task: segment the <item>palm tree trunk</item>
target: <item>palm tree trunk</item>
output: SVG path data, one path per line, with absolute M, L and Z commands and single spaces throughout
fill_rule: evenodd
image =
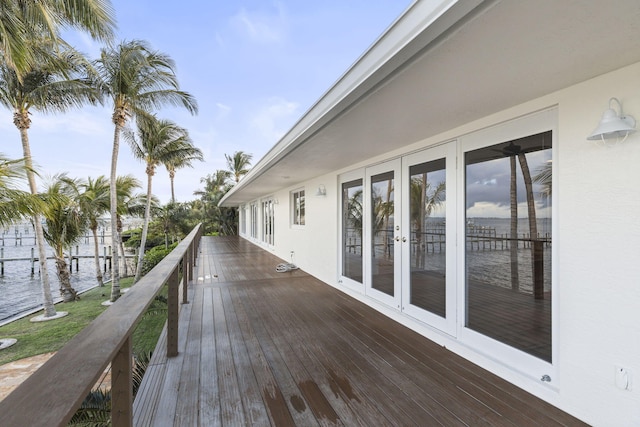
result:
M 96 271 L 96 278 L 99 286 L 102 287 L 104 286 L 103 278 L 100 266 L 99 255 L 99 248 L 97 230 L 97 226 L 92 226 L 91 229 L 93 237 L 94 245 L 94 259 Z
M 39 215 L 34 215 L 33 219 L 36 236 L 36 241 L 38 249 L 38 257 L 43 298 L 44 316 L 49 317 L 55 316 L 56 312 L 51 291 L 50 280 L 47 267 L 46 258 L 45 242 L 42 224 Z M 26 120 L 26 125 L 21 126 L 17 125 L 20 132 L 21 140 L 25 162 L 27 169 L 27 176 L 31 193 L 37 195 L 37 187 L 35 179 L 35 174 L 33 170 L 33 165 L 28 136 L 28 124 L 30 121 L 27 115 Z M 25 118 L 21 117 L 23 121 L 18 123 L 23 123 Z M 17 116 L 13 121 L 16 123 Z
M 539 249 L 542 249 L 538 241 L 537 222 L 534 195 L 533 196 L 532 180 L 525 154 L 521 153 L 518 156 L 521 169 L 522 169 L 526 192 L 528 211 L 528 217 L 531 243 L 532 277 L 534 295 L 536 299 L 543 299 L 544 290 L 543 275 L 541 271 L 537 271 L 541 263 L 539 259 L 540 255 Z
M 170 182 L 171 196 L 171 203 L 175 203 L 175 196 L 174 185 L 175 171 L 169 171 Z
M 146 203 L 144 220 L 140 245 L 137 264 L 136 273 L 134 283 L 138 281 L 142 274 L 142 268 L 144 255 L 149 222 L 150 218 L 151 201 L 152 193 L 152 183 L 153 171 L 151 167 L 148 167 L 147 170 L 148 181 L 147 188 L 147 198 Z
M 64 302 L 70 302 L 79 299 L 76 290 L 71 286 L 70 277 L 68 266 L 64 258 L 64 254 L 60 251 L 58 254 L 57 250 L 55 256 L 55 261 L 57 270 L 57 274 L 59 279 L 60 285 L 60 292 Z
M 416 231 L 417 251 L 417 258 L 418 262 L 416 267 L 423 269 L 425 266 L 424 252 L 423 245 L 427 245 L 424 240 L 423 229 L 426 215 L 427 191 L 427 174 L 423 173 L 421 178 L 420 187 L 420 207 L 417 220 L 418 222 Z
M 128 267 L 126 259 L 126 255 L 125 251 L 122 237 L 123 225 L 121 216 L 118 213 L 117 218 L 117 231 L 119 244 L 119 248 L 114 247 L 114 250 L 120 250 L 120 254 L 122 255 L 123 263 L 122 262 L 123 268 L 123 272 L 122 277 L 129 277 L 128 271 Z
M 393 191 L 393 179 L 389 179 L 387 185 L 387 189 L 386 206 L 384 216 L 384 245 L 385 255 L 386 257 L 389 250 L 389 256 L 387 257 L 391 257 L 391 246 L 393 243 L 393 230 L 391 230 L 391 236 L 389 236 L 389 229 L 390 215 L 391 213 L 389 208 L 390 204 L 390 198 Z
M 511 216 L 510 229 L 510 253 L 511 275 L 511 284 L 513 290 L 519 290 L 518 257 L 517 223 L 518 221 L 517 196 L 516 165 L 515 156 L 510 156 L 510 167 L 511 171 L 510 184 L 510 212 Z
M 117 161 L 119 148 L 119 138 L 122 125 L 116 121 L 115 125 L 111 165 L 110 176 L 110 208 L 112 240 L 112 245 L 114 249 L 112 252 L 112 285 L 110 302 L 115 302 L 120 296 L 119 258 L 118 250 L 119 244 L 119 236 L 117 230 L 117 210 L 118 204 L 116 182 Z

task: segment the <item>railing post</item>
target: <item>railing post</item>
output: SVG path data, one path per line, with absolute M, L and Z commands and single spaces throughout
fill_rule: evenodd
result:
M 178 328 L 179 306 L 179 266 L 176 265 L 168 280 L 168 307 L 167 330 L 167 357 L 174 357 L 178 355 Z
M 111 414 L 113 426 L 133 427 L 133 414 L 132 407 L 133 403 L 132 380 L 132 341 L 131 336 L 128 336 L 120 349 L 112 361 L 112 383 L 111 387 L 112 399 L 112 410 Z
M 182 278 L 182 304 L 189 304 L 188 297 L 188 287 L 189 279 L 188 281 L 189 258 L 188 251 L 186 251 L 180 263 Z
M 191 255 L 190 261 L 191 260 L 189 268 L 189 280 L 192 281 L 193 279 L 193 272 L 195 265 L 196 267 L 197 255 L 197 251 L 199 244 L 200 238 L 199 234 L 191 243 L 189 250 L 189 251 Z

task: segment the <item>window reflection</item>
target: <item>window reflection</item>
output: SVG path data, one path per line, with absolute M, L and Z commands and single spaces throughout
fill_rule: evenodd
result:
M 446 237 L 445 214 L 446 189 L 445 180 L 445 158 L 410 167 L 410 179 L 409 200 L 411 235 L 411 243 L 410 260 L 411 266 L 410 303 L 442 317 L 446 317 Z
M 372 287 L 391 296 L 394 296 L 394 241 L 393 237 L 394 219 L 394 172 L 391 171 L 371 177 L 371 194 L 372 222 L 371 226 L 372 244 Z
M 362 284 L 363 276 L 363 263 L 362 248 L 363 226 L 363 187 L 362 180 L 360 179 L 342 184 L 342 200 L 343 204 L 342 237 L 343 244 L 342 253 L 342 275 Z
M 551 131 L 471 151 L 465 154 L 466 190 L 466 252 L 467 327 L 547 361 L 551 361 L 551 164 Z

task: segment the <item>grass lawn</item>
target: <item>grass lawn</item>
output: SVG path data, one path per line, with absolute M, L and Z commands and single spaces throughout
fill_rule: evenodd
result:
M 29 320 L 38 313 L 0 327 L 0 338 L 17 338 L 17 343 L 10 347 L 0 351 L 0 365 L 35 355 L 57 351 L 108 307 L 100 305 L 109 298 L 111 288 L 108 284 L 103 287 L 93 289 L 81 295 L 80 301 L 56 304 L 56 310 L 69 312 L 68 316 L 50 321 L 33 323 Z M 155 300 L 149 312 L 144 316 L 133 335 L 133 348 L 134 354 L 141 354 L 153 351 L 166 320 L 166 305 Z M 121 279 L 121 287 L 128 287 L 134 282 L 132 278 Z M 166 286 L 163 291 L 166 296 Z

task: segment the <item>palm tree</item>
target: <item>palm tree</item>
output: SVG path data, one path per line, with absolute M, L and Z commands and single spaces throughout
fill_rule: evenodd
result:
M 416 245 L 417 251 L 415 259 L 419 261 L 416 267 L 423 268 L 424 259 L 423 252 L 423 229 L 426 219 L 431 216 L 433 210 L 442 205 L 445 200 L 446 190 L 445 182 L 440 182 L 434 188 L 427 179 L 427 173 L 423 173 L 418 177 L 412 177 L 410 184 L 410 216 L 412 224 L 416 237 Z
M 143 260 L 151 212 L 152 182 L 156 167 L 161 164 L 171 163 L 177 160 L 194 159 L 202 159 L 202 152 L 193 145 L 186 129 L 180 127 L 171 121 L 154 117 L 139 116 L 137 121 L 138 137 L 129 129 L 125 130 L 124 137 L 131 147 L 134 157 L 144 161 L 146 165 L 147 183 L 147 202 L 145 213 L 135 278 L 134 281 L 138 281 L 141 277 Z
M 20 189 L 22 181 L 26 179 L 26 171 L 24 159 L 10 160 L 0 153 L 0 226 L 6 226 L 18 219 L 32 216 L 42 211 L 45 206 L 41 198 L 30 193 Z
M 5 63 L 0 63 L 0 103 L 13 111 L 13 122 L 20 133 L 29 187 L 32 194 L 37 194 L 37 189 L 28 133 L 31 124 L 30 111 L 35 110 L 45 113 L 60 112 L 89 103 L 95 104 L 98 100 L 95 91 L 86 79 L 79 77 L 87 71 L 87 61 L 74 49 L 61 47 L 50 41 L 45 45 L 51 47 L 51 55 L 38 57 L 39 63 L 31 67 L 23 74 L 19 74 Z M 37 213 L 33 218 L 36 236 L 43 294 L 44 317 L 53 317 L 56 313 L 51 293 L 49 277 L 47 268 L 42 225 Z
M 112 242 L 116 247 L 118 242 L 117 227 L 117 201 L 116 176 L 120 134 L 128 119 L 134 116 L 146 116 L 153 109 L 166 105 L 183 106 L 194 115 L 197 111 L 197 104 L 194 98 L 186 92 L 179 90 L 174 61 L 166 55 L 152 50 L 146 42 L 138 40 L 121 42 L 117 47 L 103 49 L 100 58 L 96 62 L 96 68 L 100 77 L 99 84 L 102 92 L 111 99 L 113 106 L 112 122 L 114 123 L 114 131 L 110 178 L 110 207 L 112 234 Z M 113 251 L 113 265 L 111 301 L 115 302 L 120 296 L 118 251 Z
M 80 183 L 78 187 L 79 191 L 77 197 L 82 213 L 87 219 L 89 228 L 92 233 L 94 245 L 94 258 L 97 282 L 100 287 L 104 286 L 103 278 L 99 260 L 99 250 L 97 229 L 99 224 L 98 221 L 101 215 L 109 211 L 109 182 L 105 176 L 100 176 L 95 179 L 90 177 L 85 181 Z
M 175 198 L 174 183 L 176 170 L 181 168 L 188 167 L 192 167 L 192 161 L 197 160 L 203 161 L 204 159 L 201 150 L 195 147 L 192 147 L 192 153 L 185 153 L 185 156 L 183 157 L 171 159 L 163 162 L 166 168 L 170 178 L 171 198 L 171 204 L 176 202 Z
M 249 172 L 249 167 L 251 163 L 252 158 L 252 154 L 245 153 L 242 151 L 237 151 L 231 156 L 224 154 L 227 162 L 227 166 L 234 178 L 236 183 L 239 182 L 240 178 Z
M 516 163 L 515 155 L 509 155 L 510 167 L 510 259 L 511 285 L 513 290 L 519 290 L 518 251 L 518 238 L 517 234 L 518 226 L 518 214 L 517 191 L 517 186 Z
M 231 177 L 231 172 L 226 170 L 216 170 L 216 172 L 200 179 L 200 182 L 205 184 L 204 189 L 194 191 L 194 195 L 199 196 L 202 202 L 203 207 L 202 212 L 202 222 L 204 225 L 204 233 L 210 233 L 217 229 L 214 227 L 220 223 L 216 221 L 220 218 L 220 208 L 217 204 L 231 187 L 229 180 Z
M 549 197 L 552 195 L 552 163 L 548 160 L 543 166 L 538 169 L 536 174 L 533 178 L 533 182 L 541 185 L 542 187 L 541 192 L 544 196 Z
M 53 249 L 57 273 L 60 283 L 60 291 L 65 302 L 80 299 L 71 284 L 69 272 L 65 257 L 64 249 L 69 247 L 78 241 L 85 233 L 87 226 L 86 219 L 82 214 L 79 203 L 75 200 L 75 196 L 78 192 L 78 181 L 70 179 L 63 175 L 57 175 L 44 191 L 47 198 L 47 206 L 44 212 L 46 227 L 44 231 L 44 238 Z
M 163 206 L 158 206 L 154 211 L 154 217 L 161 228 L 165 238 L 165 248 L 168 249 L 169 245 L 169 235 L 172 234 L 172 241 L 174 236 L 185 236 L 191 228 L 189 228 L 189 224 L 186 223 L 189 211 L 186 204 L 171 202 Z
M 88 32 L 95 40 L 108 41 L 112 38 L 115 25 L 115 12 L 109 0 L 40 0 L 36 1 L 0 1 L 0 51 L 4 64 L 17 71 L 21 77 L 37 64 L 37 57 L 40 53 L 38 46 L 31 43 L 35 34 L 53 39 L 58 39 L 59 31 L 63 28 L 73 27 Z
M 122 238 L 123 224 L 122 217 L 126 216 L 143 217 L 146 204 L 146 197 L 142 194 L 138 193 L 134 193 L 135 190 L 142 187 L 142 185 L 139 180 L 131 175 L 120 176 L 116 179 L 117 197 L 116 220 L 117 226 L 116 231 L 118 244 L 113 243 L 113 251 L 117 253 L 118 249 L 123 258 L 124 276 L 128 277 L 128 268 L 125 256 L 125 251 Z

